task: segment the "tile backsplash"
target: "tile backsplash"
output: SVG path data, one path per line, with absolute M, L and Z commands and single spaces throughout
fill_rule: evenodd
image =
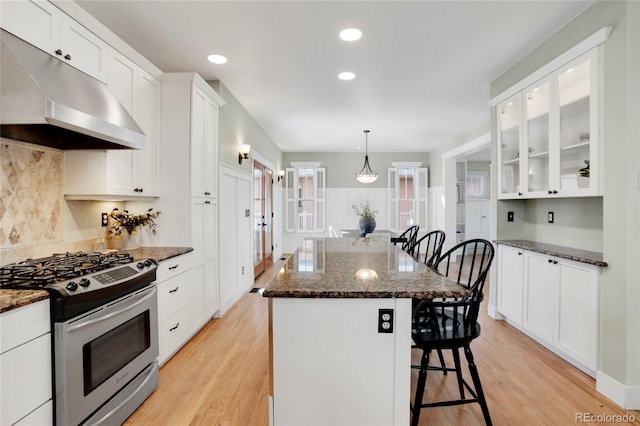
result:
M 18 248 L 26 246 L 62 241 L 64 237 L 63 196 L 64 155 L 62 151 L 41 146 L 0 138 L 0 249 Z

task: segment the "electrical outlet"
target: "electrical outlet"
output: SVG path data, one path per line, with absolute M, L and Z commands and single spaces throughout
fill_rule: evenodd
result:
M 509 222 L 513 222 L 514 220 L 514 213 L 513 211 L 509 211 L 507 214 L 507 221 Z
M 554 212 L 548 212 L 548 223 L 554 223 Z
M 393 333 L 394 311 L 393 309 L 379 309 L 378 324 L 378 333 Z
M 108 213 L 101 213 L 101 226 L 104 227 L 108 226 Z

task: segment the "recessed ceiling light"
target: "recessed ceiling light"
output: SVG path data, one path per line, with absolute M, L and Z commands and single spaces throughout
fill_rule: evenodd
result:
M 224 64 L 227 62 L 227 58 L 225 56 L 218 54 L 214 54 L 210 55 L 206 58 L 211 62 L 217 64 Z
M 342 40 L 347 41 L 355 41 L 360 39 L 362 35 L 362 33 L 359 29 L 355 28 L 348 28 L 343 30 L 342 30 L 339 35 Z
M 356 74 L 352 72 L 340 72 L 342 73 L 338 74 L 338 78 L 342 80 L 351 80 L 355 78 L 356 76 Z

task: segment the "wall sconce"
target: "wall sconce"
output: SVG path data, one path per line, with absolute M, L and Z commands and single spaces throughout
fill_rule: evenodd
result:
M 285 173 L 285 171 L 283 170 L 279 170 L 278 173 L 277 177 L 277 181 L 279 182 L 284 179 Z
M 243 159 L 249 159 L 249 155 L 251 150 L 251 146 L 248 144 L 243 144 L 240 146 L 239 159 L 239 164 L 242 164 Z

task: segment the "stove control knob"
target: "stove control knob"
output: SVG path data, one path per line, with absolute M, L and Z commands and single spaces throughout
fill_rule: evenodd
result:
M 74 291 L 77 290 L 78 286 L 78 284 L 74 282 L 70 282 L 66 285 L 66 289 L 70 291 Z
M 142 262 L 138 262 L 140 263 L 136 263 L 138 264 L 136 265 L 138 269 L 143 269 L 145 266 L 146 265 Z
M 145 260 L 144 265 L 148 267 L 152 265 L 153 263 L 150 259 L 146 259 L 148 260 Z
M 88 287 L 90 284 L 90 280 L 86 278 L 82 278 L 79 282 L 80 286 L 84 287 Z

